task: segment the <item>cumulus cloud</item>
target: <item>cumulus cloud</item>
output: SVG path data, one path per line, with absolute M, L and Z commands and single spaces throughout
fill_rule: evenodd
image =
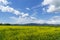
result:
M 1 5 L 6 5 L 10 3 L 11 2 L 9 2 L 6 0 L 0 0 L 0 5 L 3 4 Z
M 14 8 L 7 6 L 0 6 L 0 11 L 4 12 L 8 12 L 13 13 L 17 15 L 21 14 L 20 13 L 19 11 L 14 9 Z
M 33 23 L 41 24 L 45 23 L 45 20 L 37 19 L 34 17 L 17 17 L 19 18 L 13 17 L 9 17 L 14 20 L 16 20 L 14 21 L 18 24 L 22 24 Z
M 28 16 L 27 12 L 26 15 L 23 11 L 23 13 L 13 8 L 8 5 L 10 2 L 7 1 L 9 0 L 0 0 L 0 11 L 3 12 L 8 12 L 12 13 L 16 15 L 27 16 Z
M 44 0 L 42 3 L 42 5 L 49 5 L 47 11 L 48 12 L 60 12 L 60 0 Z

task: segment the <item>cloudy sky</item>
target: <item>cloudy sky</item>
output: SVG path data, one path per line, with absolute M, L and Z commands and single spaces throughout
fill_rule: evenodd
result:
M 17 24 L 15 23 L 20 24 L 33 23 L 37 23 L 41 24 L 45 23 L 52 24 L 60 24 L 60 0 L 0 0 L 0 23 L 6 23 Z

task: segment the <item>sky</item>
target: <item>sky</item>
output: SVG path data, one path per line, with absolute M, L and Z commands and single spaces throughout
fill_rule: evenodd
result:
M 43 23 L 52 24 L 60 24 L 60 0 L 0 0 L 0 23 L 4 23 L 17 24 L 21 24 L 32 23 L 45 24 Z

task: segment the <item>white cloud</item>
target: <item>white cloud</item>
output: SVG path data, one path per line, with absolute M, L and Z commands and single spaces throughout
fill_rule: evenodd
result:
M 33 22 L 39 24 L 44 24 L 45 22 L 46 21 L 41 19 L 37 19 Z
M 16 15 L 20 15 L 24 17 L 27 16 L 29 16 L 27 12 L 26 14 L 23 12 L 21 12 L 13 8 L 8 5 L 7 4 L 11 3 L 6 0 L 0 0 L 0 11 L 3 12 L 8 12 L 12 13 Z M 28 7 L 27 9 L 29 9 Z
M 0 4 L 5 5 L 10 4 L 8 3 L 11 3 L 6 0 L 0 0 Z
M 55 16 L 53 17 L 46 22 L 49 24 L 60 24 L 60 16 Z
M 16 20 L 14 21 L 18 24 L 22 24 L 31 23 L 43 24 L 45 23 L 50 24 L 60 24 L 60 16 L 55 16 L 53 17 L 48 20 L 46 20 L 38 19 L 34 17 L 24 17 L 26 18 L 22 17 L 17 17 L 19 18 L 13 17 L 9 17 L 14 20 Z
M 36 18 L 31 16 L 31 19 L 36 19 Z
M 47 9 L 47 12 L 54 12 L 56 9 L 54 5 L 52 5 L 48 7 L 50 9 Z
M 14 8 L 7 6 L 2 6 L 1 4 L 0 9 L 0 11 L 4 12 L 8 12 L 18 15 L 20 14 L 20 11 L 14 9 Z
M 45 0 L 41 3 L 44 5 L 47 5 L 51 3 L 52 3 L 53 0 Z
M 45 23 L 52 24 L 60 24 L 60 16 L 55 16 L 52 18 L 48 20 L 35 19 L 37 18 L 33 17 L 31 17 L 37 14 L 35 13 L 31 16 L 27 13 L 21 12 L 13 8 L 8 5 L 10 3 L 6 0 L 0 0 L 0 11 L 5 12 L 9 12 L 20 16 L 18 18 L 14 17 L 9 17 L 14 20 L 15 20 L 15 22 L 19 24 L 32 23 L 37 23 L 41 24 Z M 49 5 L 47 11 L 47 12 L 51 12 L 60 11 L 60 0 L 44 0 L 42 4 L 45 5 Z M 30 8 L 25 8 L 28 10 L 30 10 Z M 44 8 L 43 10 L 45 10 Z
M 13 13 L 17 15 L 21 14 L 20 13 L 20 11 L 16 10 L 8 5 L 7 4 L 11 3 L 6 0 L 0 0 L 0 11 L 4 12 L 8 12 Z
M 11 3 L 6 0 L 0 0 L 0 11 L 3 12 L 7 12 L 12 13 L 19 16 L 19 18 L 14 17 L 10 17 L 11 19 L 15 19 L 13 20 L 17 22 L 15 23 L 27 23 L 31 22 L 31 21 L 29 17 L 30 15 L 27 13 L 21 12 L 13 8 L 8 5 L 9 3 Z M 25 9 L 29 10 L 31 9 L 27 8 Z M 29 22 L 29 20 L 30 20 L 30 21 Z
M 17 24 L 21 24 L 32 23 L 42 24 L 45 23 L 45 20 L 37 19 L 34 17 L 17 17 L 19 18 L 13 17 L 9 17 L 14 20 L 15 20 L 15 21 Z
M 30 8 L 25 8 L 28 10 L 30 10 Z
M 13 13 L 17 15 L 21 15 L 21 12 L 17 10 L 13 10 Z
M 30 15 L 28 13 L 24 13 L 26 14 L 22 13 L 22 17 L 28 17 Z
M 48 12 L 60 12 L 60 0 L 44 0 L 42 3 L 42 5 L 49 5 L 47 11 Z
M 30 22 L 32 20 L 26 17 L 21 17 L 21 16 L 17 18 L 15 17 L 9 17 L 12 18 L 14 20 L 16 20 L 14 21 L 18 24 L 25 24 Z

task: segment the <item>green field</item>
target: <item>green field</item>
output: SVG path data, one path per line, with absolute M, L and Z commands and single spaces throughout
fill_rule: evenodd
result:
M 52 27 L 46 26 L 0 26 L 0 40 L 60 40 L 60 27 L 56 27 L 50 26 Z

